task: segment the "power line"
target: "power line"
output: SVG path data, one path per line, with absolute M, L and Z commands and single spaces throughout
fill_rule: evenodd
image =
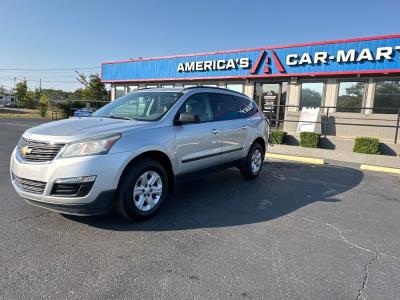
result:
M 0 68 L 0 71 L 19 71 L 38 72 L 43 72 L 62 71 L 68 71 L 83 70 L 100 69 L 100 67 L 80 67 L 78 68 L 55 68 L 41 69 L 37 69 L 19 68 Z
M 47 79 L 51 80 L 56 79 L 74 79 L 77 77 L 73 75 L 70 76 L 49 76 L 31 77 L 26 77 L 31 79 L 29 80 L 37 80 L 42 79 L 47 80 Z M 17 80 L 23 80 L 23 78 L 16 76 L 0 76 L 0 80 L 3 79 L 7 80 L 8 79 L 13 81 L 15 77 Z
M 70 81 L 56 80 L 42 80 L 42 82 L 48 82 L 65 83 L 77 83 L 78 85 L 79 81 L 78 80 L 74 81 Z M 24 80 L 28 82 L 40 82 L 40 78 L 38 79 L 30 79 L 16 78 L 17 81 L 24 81 Z M 7 79 L 3 78 L 0 78 L 0 81 L 12 81 L 15 79 L 13 78 Z

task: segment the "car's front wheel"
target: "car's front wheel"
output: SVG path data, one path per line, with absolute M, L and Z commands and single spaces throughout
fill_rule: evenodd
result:
M 118 196 L 117 210 L 120 215 L 129 220 L 138 221 L 146 219 L 154 215 L 163 202 L 168 190 L 168 178 L 164 166 L 157 161 L 150 159 L 144 159 L 132 165 L 132 166 L 123 177 L 119 187 Z
M 257 177 L 260 173 L 261 172 L 264 160 L 264 153 L 263 149 L 259 143 L 254 143 L 251 147 L 249 151 L 247 156 L 243 162 L 240 168 L 240 171 L 243 177 L 247 179 L 252 179 Z

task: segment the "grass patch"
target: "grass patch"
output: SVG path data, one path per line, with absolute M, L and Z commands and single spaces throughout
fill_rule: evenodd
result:
M 10 112 L 4 113 L 4 111 L 1 111 L 0 114 L 0 118 L 14 118 L 19 119 L 17 118 L 24 119 L 52 119 L 51 116 L 51 112 L 47 112 L 46 116 L 44 118 L 40 116 L 40 115 L 39 111 L 35 110 L 31 110 L 33 111 L 26 111 L 19 113 L 12 111 L 14 112 Z

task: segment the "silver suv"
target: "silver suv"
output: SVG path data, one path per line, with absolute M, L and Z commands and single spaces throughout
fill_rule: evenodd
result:
M 91 215 L 109 213 L 115 208 L 123 217 L 132 220 L 140 220 L 152 216 L 158 209 L 168 193 L 172 191 L 178 176 L 216 167 L 237 166 L 244 177 L 250 179 L 257 177 L 262 169 L 267 143 L 268 127 L 262 113 L 253 100 L 240 93 L 217 88 L 205 87 L 194 88 L 152 89 L 142 89 L 122 97 L 98 110 L 89 118 L 73 118 L 45 124 L 29 129 L 24 133 L 12 154 L 10 166 L 10 173 L 13 186 L 18 194 L 32 204 L 66 214 L 83 215 Z

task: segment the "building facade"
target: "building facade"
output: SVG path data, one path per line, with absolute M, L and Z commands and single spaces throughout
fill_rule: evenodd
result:
M 161 57 L 136 59 L 102 63 L 102 82 L 111 83 L 113 100 L 139 88 L 160 87 L 188 87 L 197 85 L 214 86 L 230 89 L 244 93 L 255 100 L 267 114 L 273 105 L 273 116 L 286 122 L 275 123 L 290 132 L 295 132 L 301 107 L 322 107 L 322 115 L 328 114 L 326 118 L 333 121 L 325 129 L 329 135 L 351 137 L 363 135 L 376 136 L 385 141 L 393 141 L 397 132 L 395 126 L 398 118 L 400 105 L 400 34 L 396 35 L 328 41 L 302 44 L 244 49 Z

